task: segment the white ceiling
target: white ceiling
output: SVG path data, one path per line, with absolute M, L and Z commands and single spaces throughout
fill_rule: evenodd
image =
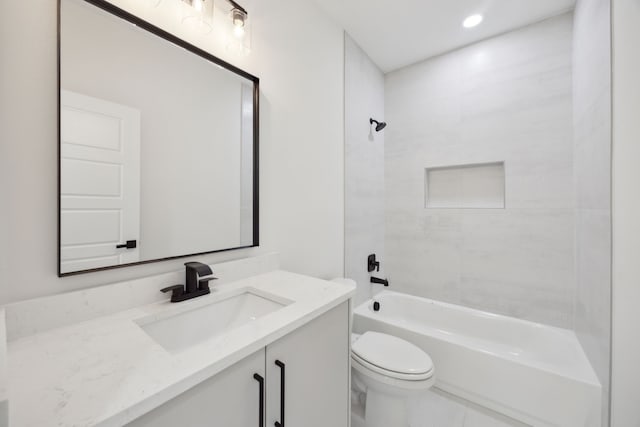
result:
M 371 58 L 385 73 L 419 61 L 501 33 L 521 27 L 570 10 L 574 7 L 575 0 L 316 0 L 320 7 L 336 20 L 368 54 Z M 484 21 L 477 27 L 469 29 L 462 28 L 462 22 L 467 16 L 478 13 L 484 15 Z

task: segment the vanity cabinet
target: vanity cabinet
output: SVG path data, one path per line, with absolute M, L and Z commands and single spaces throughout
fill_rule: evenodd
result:
M 299 328 L 195 387 L 130 423 L 130 427 L 267 427 L 347 427 L 349 418 L 349 377 L 350 373 L 349 354 L 349 303 L 345 302 Z M 260 400 L 260 384 L 255 374 L 264 379 L 263 401 Z M 263 404 L 264 425 L 260 423 L 260 403 Z
M 261 350 L 235 364 L 222 372 L 190 389 L 184 393 L 128 424 L 132 427 L 259 427 L 260 405 L 259 383 L 253 376 L 257 374 L 264 378 L 265 362 L 265 349 Z
M 267 418 L 267 427 L 276 426 L 276 421 L 282 424 L 281 411 L 282 395 L 284 394 L 284 412 L 285 418 L 284 427 L 347 427 L 349 415 L 349 385 L 350 365 L 349 344 L 350 336 L 348 303 L 344 303 L 320 317 L 266 347 L 267 392 L 266 396 Z M 282 391 L 283 368 L 285 383 L 284 393 Z

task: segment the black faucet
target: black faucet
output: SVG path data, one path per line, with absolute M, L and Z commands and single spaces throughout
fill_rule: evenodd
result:
M 388 279 L 382 279 L 375 277 L 371 277 L 370 280 L 371 283 L 377 284 L 381 284 L 385 286 L 386 287 L 390 286 L 389 285 Z
M 184 285 L 179 284 L 161 289 L 161 292 L 165 293 L 171 291 L 171 302 L 179 302 L 195 298 L 210 293 L 209 281 L 217 279 L 212 276 L 213 272 L 209 266 L 205 264 L 197 262 L 189 262 L 185 264 L 186 270 L 185 274 L 186 278 L 186 284 Z

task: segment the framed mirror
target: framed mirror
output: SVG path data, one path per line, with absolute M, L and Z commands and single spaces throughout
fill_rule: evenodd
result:
M 258 201 L 259 79 L 164 31 L 103 0 L 59 0 L 59 230 L 59 276 L 64 276 L 201 254 L 259 246 Z

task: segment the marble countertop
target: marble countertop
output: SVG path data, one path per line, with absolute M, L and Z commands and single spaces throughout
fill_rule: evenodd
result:
M 177 304 L 165 301 L 132 309 L 10 341 L 8 345 L 8 379 L 10 426 L 22 427 L 71 426 L 122 426 L 200 383 L 350 298 L 356 292 L 353 286 L 321 280 L 283 271 L 274 271 L 212 288 L 212 294 Z M 215 338 L 210 339 L 176 354 L 169 353 L 142 330 L 137 322 L 153 316 L 164 317 L 168 311 L 187 311 L 216 301 L 245 287 L 272 294 L 293 302 L 285 307 Z

